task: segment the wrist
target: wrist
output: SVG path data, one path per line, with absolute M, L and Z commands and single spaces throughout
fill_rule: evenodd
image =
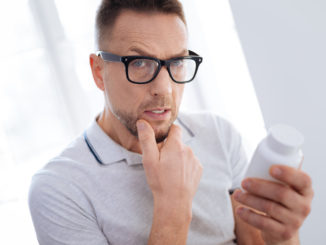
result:
M 170 200 L 163 198 L 158 198 L 154 199 L 154 206 L 153 221 L 154 221 L 158 222 L 164 226 L 172 226 L 176 227 L 180 226 L 189 225 L 191 221 L 192 217 L 192 202 L 190 201 L 184 200 L 186 201 L 180 200 Z
M 188 232 L 191 220 L 191 205 L 180 206 L 178 205 L 175 206 L 165 201 L 161 202 L 154 198 L 154 209 L 153 218 L 150 236 L 148 241 L 148 245 L 157 244 L 169 244 L 182 245 L 186 244 Z
M 299 235 L 298 232 L 295 236 L 290 239 L 286 241 L 281 242 L 277 242 L 265 241 L 265 245 L 300 245 Z

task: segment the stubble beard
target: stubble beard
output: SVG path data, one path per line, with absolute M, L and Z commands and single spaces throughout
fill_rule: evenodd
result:
M 175 103 L 171 104 L 167 104 L 166 100 L 162 99 L 158 100 L 149 102 L 151 103 L 147 103 L 144 105 L 140 106 L 140 109 L 137 115 L 120 110 L 116 108 L 112 108 L 112 112 L 117 119 L 121 122 L 132 135 L 138 138 L 138 133 L 136 125 L 136 123 L 140 118 L 140 114 L 147 108 L 164 107 L 168 105 L 170 105 L 171 111 L 171 117 L 167 124 L 167 128 L 158 132 L 155 132 L 155 138 L 157 143 L 161 143 L 162 142 L 167 138 L 170 128 L 175 120 L 177 115 L 177 109 Z

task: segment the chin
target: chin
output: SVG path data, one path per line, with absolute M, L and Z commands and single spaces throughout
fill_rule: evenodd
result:
M 156 136 L 156 143 L 161 143 L 162 142 L 167 138 L 168 134 L 164 134 L 166 135 L 160 135 Z
M 167 126 L 160 130 L 156 130 L 155 128 L 155 134 L 156 142 L 159 143 L 163 142 L 168 136 L 171 125 L 170 125 L 168 126 Z
M 163 142 L 168 136 L 169 131 L 171 126 L 171 124 L 168 126 L 166 126 L 162 129 L 155 128 L 155 126 L 151 126 L 154 128 L 155 134 L 156 142 L 159 143 Z

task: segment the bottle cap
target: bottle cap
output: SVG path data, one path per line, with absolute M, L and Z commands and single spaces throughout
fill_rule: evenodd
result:
M 295 153 L 300 150 L 304 142 L 304 138 L 303 136 L 299 131 L 292 127 L 282 124 L 277 124 L 270 128 L 269 131 L 267 138 L 268 145 L 274 150 L 277 152 L 285 154 L 291 154 Z

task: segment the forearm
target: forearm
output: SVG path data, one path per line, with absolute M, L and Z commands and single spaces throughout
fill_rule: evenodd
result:
M 187 240 L 188 231 L 191 220 L 191 204 L 183 205 L 180 207 L 169 205 L 165 205 L 164 203 L 158 203 L 156 206 L 154 203 L 154 210 L 152 226 L 150 236 L 148 241 L 148 245 L 163 245 L 168 244 L 181 245 L 185 245 Z
M 154 208 L 152 226 L 148 242 L 148 245 L 164 245 L 168 244 L 181 245 L 185 245 L 187 240 L 188 231 L 192 216 L 192 202 L 198 187 L 202 173 L 203 168 L 198 159 L 194 154 L 190 147 L 183 144 L 181 136 L 181 129 L 177 126 L 173 124 L 170 129 L 168 136 L 161 148 L 158 148 L 154 131 L 150 124 L 144 120 L 139 120 L 137 123 L 138 136 L 142 152 L 144 169 L 146 174 L 147 183 L 152 191 L 154 203 Z

